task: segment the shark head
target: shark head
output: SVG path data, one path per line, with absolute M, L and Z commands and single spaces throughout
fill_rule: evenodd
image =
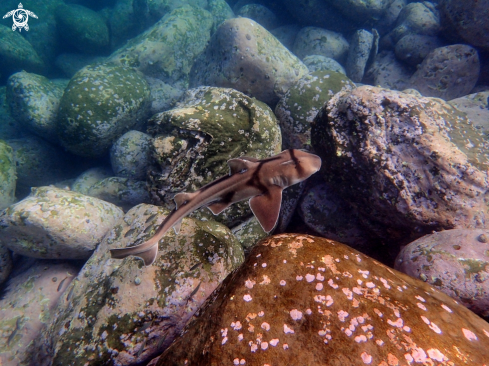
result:
M 269 172 L 272 184 L 285 188 L 303 181 L 318 171 L 321 166 L 321 160 L 319 156 L 310 153 L 302 150 L 290 149 L 291 150 L 286 150 L 279 154 L 280 158 L 280 161 L 277 165 L 274 171 Z

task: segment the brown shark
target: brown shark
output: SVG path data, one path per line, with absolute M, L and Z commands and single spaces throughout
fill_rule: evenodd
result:
M 206 206 L 216 215 L 220 213 L 232 204 L 249 198 L 249 206 L 263 228 L 267 233 L 273 230 L 278 220 L 281 204 L 283 189 L 306 179 L 319 170 L 321 165 L 321 160 L 318 156 L 301 150 L 290 149 L 284 151 L 277 155 L 261 160 L 248 157 L 235 158 L 228 161 L 230 169 L 229 175 L 220 178 L 191 193 L 180 193 L 175 195 L 174 199 L 176 207 L 164 220 L 158 228 L 154 236 L 144 243 L 132 247 L 110 250 L 112 257 L 121 259 L 131 255 L 142 258 L 146 266 L 152 264 L 156 258 L 158 251 L 158 242 L 172 226 L 178 234 L 183 217 L 200 208 Z

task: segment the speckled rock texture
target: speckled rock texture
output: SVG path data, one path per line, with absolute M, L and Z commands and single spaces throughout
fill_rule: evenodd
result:
M 443 32 L 450 36 L 456 36 L 462 39 L 466 42 L 474 46 L 489 50 L 489 24 L 487 21 L 489 14 L 489 3 L 486 1 L 480 1 L 466 2 L 462 0 L 441 0 L 439 3 L 439 10 Z
M 155 206 L 139 205 L 127 213 L 122 221 L 113 228 L 83 268 L 67 292 L 69 299 L 60 303 L 55 312 L 56 318 L 42 335 L 42 348 L 48 355 L 43 365 L 66 365 L 105 364 L 109 362 L 119 365 L 132 365 L 145 363 L 168 347 L 192 315 L 225 277 L 242 263 L 244 258 L 242 248 L 228 229 L 213 221 L 203 222 L 185 217 L 178 236 L 171 230 L 160 242 L 158 257 L 153 265 L 145 267 L 140 260 L 133 257 L 122 260 L 110 258 L 109 248 L 121 247 L 148 239 L 168 212 Z
M 345 61 L 348 53 L 349 44 L 345 37 L 340 33 L 334 32 L 326 29 L 315 27 L 304 27 L 298 33 L 293 46 L 293 52 L 301 59 L 302 59 L 310 55 L 320 55 L 332 58 L 341 63 L 341 62 Z
M 47 142 L 43 138 L 32 136 L 17 139 L 7 140 L 8 145 L 12 147 L 14 151 L 14 157 L 17 179 L 16 192 L 18 197 L 22 198 L 30 192 L 30 188 L 40 186 L 52 184 L 76 175 L 76 171 L 80 168 L 76 166 L 77 161 L 76 157 L 68 153 L 64 150 Z
M 3 121 L 0 124 L 0 139 L 5 140 L 19 138 L 23 136 L 25 131 L 21 128 L 11 114 L 6 98 L 6 86 L 2 86 L 4 87 L 0 87 L 0 121 Z
M 151 136 L 142 132 L 131 130 L 126 133 L 117 140 L 112 146 L 110 150 L 110 157 L 112 169 L 117 176 L 129 178 L 137 180 L 146 180 L 147 171 L 150 161 L 152 141 Z
M 0 301 L 0 363 L 4 366 L 19 366 L 38 365 L 38 355 L 33 350 L 33 345 L 36 341 L 42 329 L 50 322 L 53 311 L 59 301 L 64 301 L 63 297 L 66 289 L 78 272 L 79 268 L 77 264 L 47 260 L 37 260 L 24 258 L 21 263 L 17 262 L 16 267 Z
M 155 363 L 159 366 L 187 365 L 336 365 L 403 365 L 414 364 L 437 365 L 483 365 L 489 358 L 489 324 L 446 295 L 424 283 L 387 267 L 345 245 L 327 239 L 304 235 L 282 234 L 265 239 L 254 247 L 243 265 L 224 281 L 187 325 L 182 337 L 172 344 Z
M 4 141 L 0 140 L 0 210 L 5 208 L 14 203 L 15 199 L 16 179 L 17 179 L 16 172 L 15 162 L 13 153 L 13 149 Z
M 487 227 L 488 208 L 487 204 L 489 184 L 488 169 L 489 162 L 487 141 L 481 133 L 470 124 L 465 115 L 439 99 L 416 97 L 412 95 L 369 86 L 362 86 L 350 92 L 339 93 L 318 113 L 311 131 L 313 147 L 323 161 L 322 170 L 325 178 L 337 188 L 342 197 L 355 207 L 359 215 L 375 232 L 392 240 L 407 243 L 410 235 L 415 235 L 413 239 L 435 230 L 458 228 L 483 228 Z
M 151 102 L 150 111 L 149 115 L 153 115 L 173 108 L 178 101 L 182 97 L 184 90 L 164 82 L 162 80 L 150 77 L 145 77 L 149 85 L 151 94 Z
M 434 51 L 436 48 L 443 47 L 445 44 L 440 38 L 432 36 L 413 34 L 408 34 L 400 39 L 396 44 L 394 49 L 396 58 L 412 66 L 416 66 L 422 62 L 430 52 Z
M 88 189 L 87 195 L 98 198 L 105 201 L 110 202 L 120 207 L 126 211 L 131 208 L 141 203 L 150 203 L 150 198 L 147 189 L 147 185 L 145 181 L 141 181 L 128 178 L 118 177 L 108 177 L 96 183 Z
M 6 95 L 11 114 L 16 120 L 21 127 L 51 142 L 56 143 L 58 142 L 56 127 L 56 120 L 59 107 L 59 103 L 64 91 L 63 87 L 52 82 L 43 76 L 21 71 L 10 76 L 7 82 L 7 93 Z
M 270 105 L 274 105 L 293 83 L 308 72 L 307 67 L 278 41 L 275 37 L 259 24 L 247 18 L 234 18 L 224 22 L 212 37 L 204 52 L 198 57 L 192 68 L 190 76 L 190 87 L 196 87 L 204 85 L 233 88 Z
M 149 174 L 150 193 L 153 202 L 171 209 L 174 207 L 173 196 L 180 192 L 192 192 L 222 176 L 230 174 L 227 160 L 242 156 L 248 156 L 260 159 L 277 154 L 282 151 L 282 145 L 280 129 L 272 110 L 265 104 L 240 92 L 232 89 L 209 87 L 201 87 L 188 90 L 183 99 L 175 109 L 155 115 L 149 122 L 148 133 L 152 135 L 156 167 Z M 247 202 L 234 204 L 217 216 L 213 216 L 207 208 L 196 211 L 192 215 L 206 215 L 230 227 L 236 226 L 252 215 Z
M 482 229 L 455 229 L 438 232 L 424 236 L 404 247 L 395 261 L 395 269 L 426 282 L 455 299 L 477 314 L 487 319 L 489 315 L 489 231 Z
M 346 75 L 346 71 L 341 64 L 332 58 L 319 55 L 310 55 L 303 58 L 303 63 L 307 66 L 310 73 L 317 71 L 323 70 L 324 71 L 329 70 L 337 72 Z
M 344 89 L 351 89 L 356 86 L 345 75 L 333 71 L 321 70 L 308 74 L 292 85 L 283 98 L 281 98 L 275 109 L 275 114 L 279 122 L 282 132 L 283 146 L 286 150 L 290 148 L 312 150 L 310 138 L 310 134 L 311 124 L 321 107 L 330 100 L 334 94 Z
M 469 94 L 477 82 L 479 76 L 480 68 L 479 56 L 476 49 L 467 45 L 458 44 L 438 48 L 433 51 L 424 59 L 410 79 L 411 87 L 417 89 L 424 96 L 441 98 L 447 100 L 457 98 Z
M 109 30 L 106 24 L 104 17 L 100 14 L 84 6 L 77 4 L 64 4 L 57 7 L 55 11 L 56 26 L 59 36 L 64 43 L 76 49 L 80 52 L 90 54 L 106 52 L 109 45 Z
M 371 51 L 374 45 L 374 34 L 363 29 L 361 29 L 354 33 L 350 41 L 350 45 L 346 63 L 347 76 L 354 82 L 361 82 L 363 78 L 367 63 L 370 57 Z
M 13 263 L 12 256 L 10 250 L 6 248 L 3 244 L 0 243 L 0 285 L 2 284 L 8 279 L 11 272 L 13 268 Z
M 0 242 L 14 252 L 29 257 L 49 259 L 85 259 L 89 257 L 105 235 L 118 221 L 124 215 L 121 209 L 107 202 L 77 193 L 53 187 L 40 187 L 32 190 L 31 195 L 19 202 L 9 207 L 0 213 Z
M 213 20 L 213 25 L 211 31 L 212 35 L 217 29 L 225 20 L 230 19 L 236 17 L 232 9 L 228 3 L 224 0 L 207 0 L 207 5 L 206 9 L 212 14 Z
M 31 44 L 18 32 L 15 32 L 10 28 L 2 24 L 0 27 L 0 38 L 2 41 L 0 44 L 0 68 L 3 70 L 0 76 L 0 80 L 5 79 L 11 74 L 18 71 L 25 70 L 31 72 L 42 72 L 45 67 L 44 63 L 33 48 Z
M 141 125 L 146 116 L 149 103 L 150 92 L 148 84 L 140 73 L 131 68 L 106 64 L 88 66 L 77 72 L 68 85 L 61 99 L 57 126 L 59 138 L 66 149 L 77 155 L 93 157 L 100 156 L 107 152 L 114 141 L 136 125 Z
M 243 6 L 238 10 L 236 15 L 241 17 L 248 18 L 253 20 L 265 28 L 270 31 L 278 26 L 278 20 L 275 14 L 269 9 L 265 6 L 260 4 L 252 3 Z
M 408 4 L 402 8 L 396 21 L 395 28 L 383 38 L 382 42 L 384 46 L 388 45 L 393 46 L 403 37 L 409 34 L 414 34 L 434 36 L 438 35 L 440 28 L 440 21 L 438 12 L 433 3 L 427 1 L 423 2 L 414 2 Z
M 71 187 L 72 191 L 87 195 L 89 189 L 97 183 L 101 181 L 106 178 L 113 176 L 113 173 L 111 169 L 107 167 L 95 167 L 97 168 L 92 168 L 82 173 L 76 178 Z
M 410 87 L 409 80 L 413 73 L 413 70 L 405 64 L 398 60 L 395 56 L 394 52 L 390 51 L 382 51 L 377 56 L 374 62 L 365 75 L 364 81 L 370 84 L 394 90 L 403 90 Z
M 489 133 L 489 91 L 486 91 L 467 95 L 463 97 L 450 100 L 448 103 L 466 114 L 469 119 L 473 124 L 476 128 L 481 129 L 487 136 Z
M 213 22 L 212 16 L 207 10 L 186 5 L 172 11 L 159 20 L 156 24 L 140 35 L 132 39 L 109 57 L 109 61 L 122 65 L 135 68 L 148 76 L 159 79 L 174 86 L 177 81 L 185 85 L 188 81 L 188 75 L 196 57 L 202 52 L 210 37 L 210 33 Z

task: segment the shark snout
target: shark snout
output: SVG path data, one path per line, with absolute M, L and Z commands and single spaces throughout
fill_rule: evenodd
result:
M 300 164 L 302 171 L 303 179 L 308 177 L 320 170 L 321 166 L 321 158 L 317 155 L 306 152 L 306 151 L 299 150 L 295 154 Z

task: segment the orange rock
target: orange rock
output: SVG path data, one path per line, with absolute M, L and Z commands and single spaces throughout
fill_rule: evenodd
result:
M 149 364 L 161 366 L 180 365 L 372 365 L 489 365 L 489 324 L 449 297 L 426 284 L 394 270 L 342 244 L 326 239 L 305 235 L 283 234 L 267 238 L 256 245 L 243 265 L 229 276 L 195 315 L 182 334 L 159 358 Z

